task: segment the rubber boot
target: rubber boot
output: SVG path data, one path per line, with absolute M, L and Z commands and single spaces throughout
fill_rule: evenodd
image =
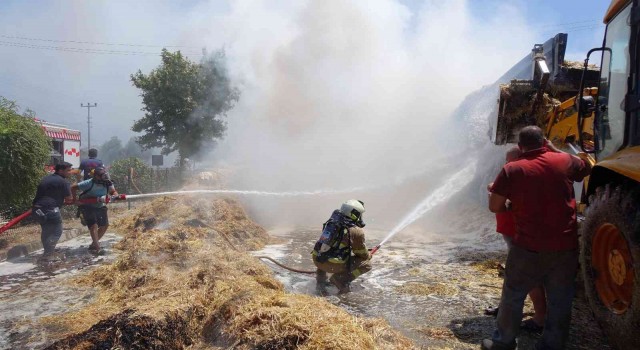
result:
M 326 285 L 328 281 L 327 272 L 324 271 L 320 269 L 317 269 L 316 272 L 316 281 L 318 285 Z
M 343 294 L 351 292 L 350 291 L 350 283 L 349 281 L 345 281 L 337 274 L 333 274 L 335 275 L 331 276 L 330 281 L 333 285 L 337 287 L 339 291 L 339 294 Z

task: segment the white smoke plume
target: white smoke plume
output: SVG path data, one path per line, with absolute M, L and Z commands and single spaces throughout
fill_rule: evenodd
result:
M 254 0 L 171 2 L 150 1 L 47 1 L 36 7 L 28 2 L 7 2 L 0 13 L 0 30 L 5 36 L 2 41 L 54 47 L 95 48 L 124 51 L 159 52 L 163 44 L 171 50 L 181 50 L 194 60 L 199 60 L 202 46 L 211 51 L 224 46 L 231 76 L 242 95 L 236 107 L 228 116 L 228 135 L 215 149 L 203 151 L 212 165 L 233 169 L 230 189 L 273 191 L 314 191 L 322 189 L 342 190 L 357 187 L 368 188 L 351 194 L 291 199 L 258 199 L 249 201 L 251 212 L 266 223 L 287 222 L 317 226 L 341 202 L 351 197 L 365 200 L 370 225 L 391 228 L 418 203 L 467 163 L 467 128 L 483 128 L 482 122 L 466 125 L 461 118 L 450 115 L 467 94 L 493 81 L 544 39 L 525 24 L 521 2 L 482 1 L 482 9 L 495 7 L 490 16 L 478 16 L 477 3 L 470 0 L 431 1 L 387 0 L 350 1 L 342 0 L 301 0 L 279 1 Z M 132 87 L 128 76 L 139 69 L 147 73 L 159 64 L 158 55 L 73 53 L 52 49 L 0 46 L 0 93 L 37 111 L 42 118 L 86 131 L 86 110 L 79 108 L 79 103 L 98 102 L 98 108 L 92 110 L 93 125 L 92 144 L 100 144 L 115 135 L 127 140 L 133 120 L 141 117 L 139 91 Z M 98 43 L 131 43 L 137 46 L 83 44 L 79 41 Z M 28 41 L 14 36 L 68 41 Z
M 227 51 L 232 74 L 242 89 L 241 101 L 230 115 L 227 138 L 213 154 L 213 158 L 236 170 L 231 187 L 252 189 L 287 190 L 343 189 L 352 187 L 390 184 L 408 174 L 448 165 L 459 168 L 461 153 L 467 144 L 465 124 L 450 124 L 452 112 L 467 94 L 493 81 L 531 49 L 534 39 L 517 8 L 501 5 L 492 18 L 479 19 L 472 17 L 468 1 L 425 1 L 418 12 L 412 12 L 399 1 L 313 1 L 274 6 L 269 2 L 244 1 L 233 3 L 230 14 L 221 22 L 228 39 Z M 398 219 L 455 169 L 442 173 L 429 173 L 413 182 L 411 187 L 353 193 L 362 197 L 375 218 L 385 217 L 387 226 Z M 297 222 L 326 215 L 345 198 L 335 197 L 334 202 L 309 200 L 281 203 L 255 200 L 255 210 L 271 217 Z M 214 27 L 212 36 L 221 28 Z

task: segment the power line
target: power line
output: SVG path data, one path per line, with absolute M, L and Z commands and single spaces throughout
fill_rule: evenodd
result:
M 583 24 L 591 23 L 595 24 L 596 22 L 600 23 L 600 20 L 596 19 L 591 19 L 589 20 L 585 20 L 570 22 L 551 23 L 543 24 L 538 24 L 535 26 L 539 27 L 550 28 L 568 26 Z
M 160 53 L 154 52 L 135 51 L 113 50 L 82 48 L 71 47 L 49 46 L 27 44 L 3 41 L 0 41 L 0 46 L 11 47 L 27 48 L 31 49 L 48 50 L 68 52 L 83 53 L 96 54 L 117 55 L 140 56 L 160 55 Z M 202 56 L 202 53 L 183 52 L 183 54 L 191 56 Z
M 567 28 L 563 30 L 554 30 L 543 32 L 543 35 L 547 35 L 552 34 L 559 32 L 569 33 L 574 32 L 588 30 L 595 29 L 599 29 L 603 27 L 602 23 L 597 25 L 593 25 L 577 26 L 571 28 Z
M 188 48 L 198 48 L 200 47 L 192 46 L 170 45 L 160 45 L 138 44 L 119 43 L 99 42 L 84 41 L 68 40 L 64 40 L 48 39 L 18 36 L 0 35 L 0 37 L 7 39 L 13 39 L 33 41 L 40 41 L 49 42 L 66 43 L 81 44 L 98 45 L 117 46 L 140 47 L 166 47 L 181 48 L 179 47 Z

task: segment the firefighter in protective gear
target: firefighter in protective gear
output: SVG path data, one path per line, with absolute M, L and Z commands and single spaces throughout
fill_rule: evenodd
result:
M 313 261 L 317 268 L 316 277 L 318 287 L 322 287 L 327 284 L 327 273 L 333 273 L 329 281 L 338 288 L 340 293 L 350 292 L 350 283 L 360 275 L 371 270 L 370 255 L 365 245 L 365 234 L 363 229 L 365 225 L 362 216 L 365 211 L 363 202 L 356 200 L 348 200 L 338 209 L 333 212 L 330 218 L 323 226 L 323 232 L 312 252 Z

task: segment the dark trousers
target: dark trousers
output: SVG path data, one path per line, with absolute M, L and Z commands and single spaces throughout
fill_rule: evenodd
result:
M 578 267 L 578 250 L 555 252 L 532 252 L 512 244 L 507 257 L 504 283 L 497 321 L 497 329 L 493 335 L 493 341 L 505 344 L 511 344 L 515 341 L 523 315 L 524 300 L 531 289 L 542 284 L 546 292 L 547 302 L 547 313 L 541 342 L 546 348 L 557 349 L 564 349 L 568 337 L 571 317 L 572 302 L 575 294 L 575 279 Z
M 43 215 L 35 214 L 38 221 L 41 227 L 41 240 L 44 250 L 44 254 L 49 254 L 54 252 L 55 247 L 61 236 L 63 230 L 61 213 L 58 208 L 44 210 L 40 209 Z

